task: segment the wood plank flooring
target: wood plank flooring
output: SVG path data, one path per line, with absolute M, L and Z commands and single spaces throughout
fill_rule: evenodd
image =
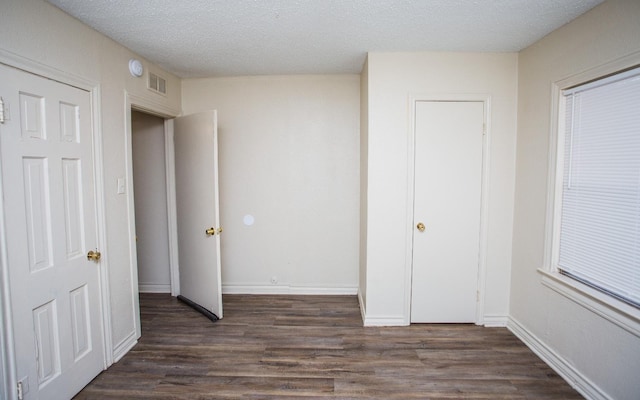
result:
M 224 319 L 214 323 L 168 295 L 143 293 L 140 300 L 142 336 L 138 344 L 122 359 L 100 375 L 74 398 L 79 399 L 281 399 L 303 398 L 382 399 L 582 399 L 580 395 L 505 328 L 485 328 L 472 325 L 413 325 L 409 327 L 363 328 L 356 296 L 290 296 L 224 295 Z

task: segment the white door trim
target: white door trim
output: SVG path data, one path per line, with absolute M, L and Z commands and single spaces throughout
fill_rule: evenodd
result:
M 1 358 L 0 373 L 0 397 L 8 399 L 13 399 L 15 395 L 15 391 L 9 388 L 15 388 L 17 383 L 16 370 L 17 370 L 16 359 L 14 350 L 13 327 L 11 315 L 11 295 L 9 285 L 8 267 L 6 233 L 5 229 L 3 185 L 1 167 L 0 165 L 0 297 L 0 303 L 2 306 L 2 317 L 0 320 L 0 354 Z
M 415 132 L 416 102 L 425 101 L 475 101 L 484 103 L 484 124 L 482 173 L 481 194 L 480 239 L 478 274 L 478 299 L 475 324 L 480 325 L 484 324 L 484 314 L 486 275 L 486 264 L 488 225 L 488 200 L 490 153 L 491 113 L 491 96 L 486 94 L 411 94 L 408 99 L 409 121 L 407 157 L 408 161 L 407 172 L 406 238 L 405 277 L 405 303 L 404 316 L 406 325 L 410 325 L 411 315 L 411 297 L 413 262 L 414 207 L 415 161 Z
M 167 191 L 167 205 L 169 248 L 169 257 L 172 295 L 177 295 L 179 290 L 179 279 L 178 275 L 175 198 L 175 190 L 173 148 L 173 123 L 169 119 L 174 118 L 179 115 L 180 111 L 146 98 L 125 91 L 125 149 L 126 171 L 127 211 L 130 255 L 132 293 L 135 293 L 132 313 L 135 317 L 134 325 L 136 329 L 120 343 L 116 347 L 117 359 L 123 356 L 134 345 L 141 334 L 139 310 L 138 289 L 138 275 L 136 234 L 133 171 L 133 153 L 131 119 L 131 109 L 164 118 L 165 156 Z
M 175 184 L 175 166 L 174 143 L 174 126 L 173 119 L 165 119 L 164 123 L 165 143 L 165 159 L 167 200 L 169 252 L 171 296 L 178 296 L 180 293 L 180 285 L 178 264 L 179 256 L 178 250 L 177 227 L 176 195 Z
M 106 237 L 106 215 L 104 185 L 103 147 L 101 123 L 100 83 L 45 65 L 10 52 L 0 49 L 0 63 L 36 75 L 84 90 L 90 93 L 93 136 L 95 194 L 96 203 L 97 243 L 102 252 L 101 266 L 99 275 L 100 307 L 104 341 L 103 345 L 105 358 L 103 366 L 104 370 L 113 363 L 112 348 L 109 278 L 108 280 L 109 261 Z M 6 228 L 4 222 L 4 209 L 1 196 L 3 188 L 0 176 L 0 294 L 2 301 L 2 317 L 0 321 L 0 352 L 3 356 L 3 364 L 0 368 L 0 380 L 3 384 L 4 393 L 0 393 L 5 398 L 14 400 L 17 396 L 17 391 L 13 390 L 17 384 L 11 309 L 6 240 Z

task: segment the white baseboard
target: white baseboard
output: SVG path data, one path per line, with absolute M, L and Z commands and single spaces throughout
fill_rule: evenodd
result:
M 364 321 L 366 321 L 366 307 L 364 301 L 362 297 L 362 293 L 358 290 L 358 300 L 360 308 L 362 321 L 364 326 Z
M 113 363 L 115 363 L 121 359 L 125 355 L 137 344 L 137 341 L 135 332 L 132 332 L 131 334 L 113 348 Z
M 171 293 L 171 288 L 170 284 L 149 284 L 139 283 L 138 288 L 140 293 Z
M 409 325 L 406 321 L 404 317 L 397 317 L 389 316 L 375 317 L 365 316 L 364 323 L 364 327 L 374 327 L 397 326 L 407 326 Z
M 605 393 L 595 384 L 572 366 L 570 362 L 556 352 L 536 336 L 527 330 L 525 327 L 512 317 L 508 317 L 507 327 L 512 333 L 522 341 L 537 355 L 553 369 L 575 389 L 587 399 L 598 400 L 612 400 L 612 398 Z
M 293 295 L 355 295 L 359 292 L 357 287 L 311 287 L 301 286 L 279 285 L 244 285 L 222 284 L 222 294 L 270 294 Z
M 483 326 L 488 327 L 507 327 L 509 317 L 506 315 L 484 315 L 483 320 Z

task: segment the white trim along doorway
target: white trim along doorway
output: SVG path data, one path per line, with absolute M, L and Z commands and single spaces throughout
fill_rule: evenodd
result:
M 134 294 L 133 310 L 135 331 L 130 333 L 126 338 L 114 347 L 114 357 L 116 361 L 126 354 L 136 343 L 141 334 L 139 310 L 138 266 L 137 253 L 135 205 L 134 190 L 135 185 L 133 175 L 133 150 L 132 111 L 137 111 L 164 119 L 165 167 L 167 194 L 167 213 L 171 296 L 179 295 L 178 255 L 177 236 L 177 225 L 175 199 L 175 173 L 173 131 L 173 118 L 179 115 L 179 110 L 173 109 L 164 105 L 125 91 L 125 145 L 126 177 L 127 209 L 131 271 L 131 289 Z

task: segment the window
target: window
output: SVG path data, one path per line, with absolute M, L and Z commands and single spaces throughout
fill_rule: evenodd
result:
M 558 127 L 556 193 L 552 258 L 552 270 L 571 278 L 635 307 L 640 307 L 640 68 L 636 68 L 564 90 L 560 99 L 560 115 Z

